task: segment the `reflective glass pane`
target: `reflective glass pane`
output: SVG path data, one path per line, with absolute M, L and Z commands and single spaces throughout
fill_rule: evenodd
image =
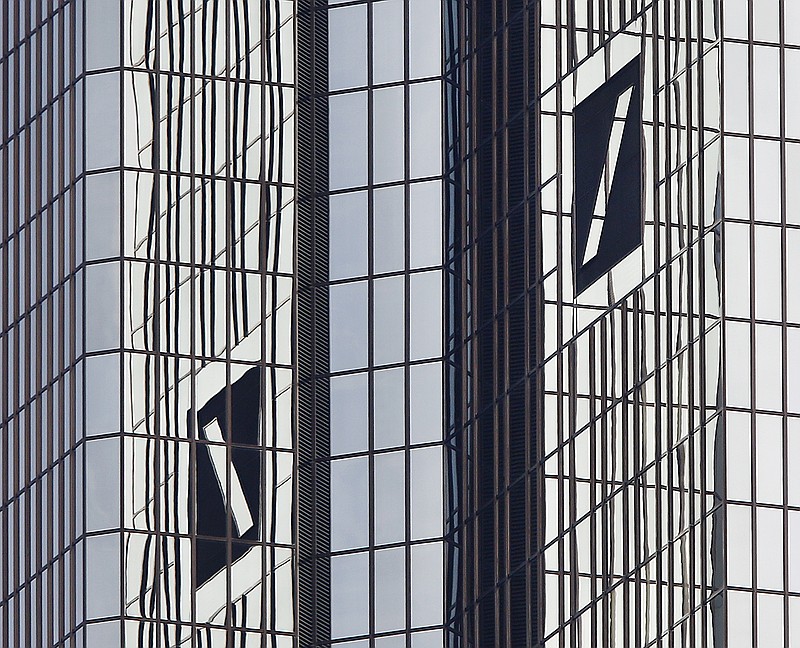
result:
M 86 592 L 86 611 L 87 619 L 100 618 L 119 614 L 121 593 L 120 588 L 120 534 L 111 534 L 107 535 L 86 537 Z
M 92 356 L 85 359 L 85 431 L 87 436 L 96 435 L 120 431 L 120 373 L 119 354 Z
M 391 635 L 393 636 L 380 637 L 375 639 L 375 648 L 406 648 L 406 639 L 405 635 Z
M 404 189 L 401 185 L 374 190 L 374 218 L 373 239 L 374 269 L 375 273 L 398 271 L 405 268 L 405 246 Z
M 368 461 L 366 457 L 355 458 L 331 461 L 331 550 L 336 551 L 366 546 L 369 541 L 369 506 Z
M 404 378 L 405 370 L 401 367 L 377 371 L 374 374 L 374 445 L 376 449 L 400 446 L 404 444 L 405 436 L 405 383 Z
M 329 89 L 334 90 L 363 86 L 367 84 L 367 63 L 366 4 L 332 9 L 328 12 L 328 35 Z
M 756 493 L 757 501 L 762 503 L 783 504 L 783 426 L 781 416 L 756 415 L 755 439 L 756 445 Z
M 385 0 L 380 2 L 373 2 L 373 83 L 378 84 L 404 80 L 404 26 L 403 4 L 402 0 Z
M 379 183 L 395 181 L 404 179 L 404 89 L 401 85 L 388 88 L 374 90 L 373 96 L 373 166 L 374 182 Z
M 409 34 L 410 74 L 412 79 L 429 76 L 440 76 L 442 67 L 442 58 L 441 35 L 442 31 L 441 8 L 441 3 L 428 0 L 409 0 Z
M 410 406 L 411 440 L 412 444 L 441 440 L 442 436 L 443 397 L 442 390 L 442 372 L 440 363 L 412 365 L 410 369 Z
M 120 66 L 120 3 L 115 0 L 85 0 L 85 11 L 87 18 L 85 22 L 86 71 L 102 68 Z
M 119 527 L 120 517 L 120 451 L 119 436 L 87 442 L 85 449 L 85 492 L 86 502 L 85 506 L 86 528 L 88 532 Z
M 431 630 L 433 631 L 420 632 L 412 634 L 411 639 L 411 648 L 441 648 L 444 644 L 441 630 Z
M 412 178 L 440 175 L 442 167 L 441 86 L 438 81 L 419 84 L 413 84 L 410 88 L 410 169 Z
M 442 187 L 440 182 L 412 183 L 410 190 L 410 263 L 411 268 L 441 265 L 443 253 L 442 240 Z
M 111 646 L 115 646 L 122 645 L 121 636 L 121 626 L 119 621 L 112 621 L 101 623 L 87 625 L 85 629 L 85 648 L 107 648 Z
M 331 96 L 329 100 L 329 144 L 330 188 L 334 189 L 366 185 L 367 179 L 367 97 L 365 91 L 347 94 Z
M 404 361 L 405 333 L 405 277 L 401 275 L 374 280 L 373 284 L 374 294 L 374 361 L 376 365 L 396 363 Z
M 411 275 L 410 304 L 410 355 L 412 360 L 441 356 L 442 348 L 442 314 L 443 308 L 442 297 L 441 272 L 428 272 Z
M 442 547 L 440 543 L 413 545 L 411 559 L 412 586 L 411 597 L 411 612 L 412 626 L 416 627 L 441 624 L 442 620 L 443 582 Z
M 331 432 L 331 454 L 343 454 L 364 451 L 368 449 L 368 379 L 366 373 L 332 377 L 330 382 Z
M 368 347 L 367 285 L 366 281 L 330 286 L 330 369 L 334 371 L 363 367 L 367 366 Z
M 441 536 L 442 532 L 443 504 L 443 485 L 442 448 L 437 446 L 411 450 L 411 535 L 414 540 Z
M 104 263 L 87 266 L 85 273 L 86 284 L 85 289 L 86 309 L 85 322 L 85 347 L 87 352 L 120 348 L 120 263 Z
M 403 452 L 394 452 L 375 456 L 374 463 L 375 534 L 375 544 L 381 544 L 405 541 L 405 460 Z
M 377 632 L 383 632 L 405 628 L 405 547 L 398 547 L 375 552 L 375 628 Z
M 335 638 L 366 634 L 369 627 L 369 561 L 367 552 L 340 556 L 331 557 L 331 634 Z
M 349 193 L 330 196 L 329 239 L 329 273 L 331 279 L 341 279 L 368 275 L 368 208 L 366 192 Z
M 105 73 L 86 76 L 85 87 L 85 121 L 90 127 L 86 129 L 85 161 L 87 170 L 96 169 L 118 165 L 120 158 L 120 90 L 119 75 L 115 73 Z
M 120 242 L 120 185 L 118 173 L 104 173 L 88 176 L 85 181 L 86 198 L 85 203 L 85 243 L 86 253 L 85 257 L 87 261 L 115 256 L 119 256 Z

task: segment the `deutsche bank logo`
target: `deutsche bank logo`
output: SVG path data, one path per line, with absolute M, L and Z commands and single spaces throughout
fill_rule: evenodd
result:
M 578 105 L 574 110 L 574 145 L 575 187 L 573 233 L 573 264 L 576 296 L 588 288 L 642 244 L 642 147 L 640 59 L 638 55 Z
M 260 486 L 261 480 L 261 452 L 255 447 L 259 441 L 261 369 L 253 367 L 227 389 L 223 388 L 197 412 L 198 439 L 210 443 L 198 443 L 196 453 L 196 505 L 195 510 L 198 539 L 196 545 L 197 588 L 207 581 L 227 565 L 228 508 L 231 514 L 230 536 L 232 540 L 231 563 L 245 554 L 253 545 L 243 541 L 258 541 L 261 522 Z M 226 444 L 229 439 L 233 445 L 229 462 Z

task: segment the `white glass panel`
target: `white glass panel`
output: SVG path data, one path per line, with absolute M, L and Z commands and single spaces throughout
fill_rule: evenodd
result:
M 363 457 L 332 461 L 330 466 L 331 526 L 331 550 L 336 551 L 367 546 L 369 541 L 369 512 L 368 459 Z
M 369 560 L 367 552 L 342 556 L 331 557 L 331 635 L 335 638 L 366 634 L 369 628 Z
M 444 595 L 443 581 L 442 548 L 441 543 L 428 544 L 412 546 L 411 567 L 412 567 L 411 618 L 413 627 L 442 624 L 443 593 Z
M 329 139 L 330 189 L 363 186 L 367 181 L 367 99 L 365 91 L 333 96 L 329 98 Z
M 441 536 L 442 532 L 443 506 L 443 489 L 442 448 L 438 446 L 416 449 L 411 452 L 411 531 L 412 539 L 422 539 Z
M 403 80 L 404 75 L 404 25 L 403 4 L 402 0 L 385 0 L 373 3 L 373 83 L 378 84 Z
M 329 90 L 336 90 L 367 85 L 367 63 L 366 4 L 332 9 L 328 12 L 328 34 Z
M 403 180 L 405 159 L 404 150 L 404 89 L 401 85 L 375 90 L 373 96 L 373 182 L 379 183 Z
M 331 431 L 331 454 L 339 454 L 366 451 L 368 447 L 368 381 L 366 373 L 332 377 L 330 383 L 331 419 L 330 423 Z

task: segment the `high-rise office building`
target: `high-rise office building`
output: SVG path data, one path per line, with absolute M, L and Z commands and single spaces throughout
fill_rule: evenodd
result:
M 0 257 L 1 466 L 0 647 L 253 648 L 588 648 L 789 648 L 800 643 L 800 345 L 800 194 L 791 178 L 800 170 L 800 97 L 791 81 L 800 70 L 800 6 L 792 0 L 536 0 L 48 0 L 0 7 L 3 230 Z

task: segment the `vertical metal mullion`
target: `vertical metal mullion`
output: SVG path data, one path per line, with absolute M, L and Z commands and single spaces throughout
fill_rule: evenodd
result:
M 28 122 L 28 116 L 32 110 L 31 79 L 33 72 L 32 60 L 31 8 L 24 5 L 25 43 L 24 50 L 25 56 L 20 65 L 24 70 L 25 86 L 19 86 L 20 104 L 25 106 L 20 121 L 22 125 L 18 136 L 24 144 L 25 167 L 20 167 L 23 187 L 21 193 L 20 217 L 23 228 L 20 232 L 20 242 L 25 244 L 25 253 L 19 257 L 23 268 L 24 285 L 20 287 L 23 294 L 20 325 L 25 331 L 24 367 L 19 371 L 23 377 L 21 396 L 21 411 L 24 415 L 24 450 L 23 477 L 20 502 L 25 501 L 24 514 L 24 528 L 18 537 L 27 537 L 21 577 L 21 595 L 27 613 L 23 622 L 23 643 L 33 643 L 33 627 L 31 615 L 38 612 L 32 591 L 35 583 L 34 567 L 35 563 L 35 539 L 30 537 L 36 512 L 34 508 L 34 462 L 32 458 L 34 446 L 33 436 L 35 432 L 34 415 L 36 404 L 30 396 L 35 373 L 32 366 L 34 359 L 31 346 L 35 332 L 32 323 L 34 313 L 31 287 L 34 283 L 34 271 L 31 263 L 35 243 L 33 239 L 33 206 L 31 180 L 33 174 L 32 147 L 31 142 L 34 129 L 33 124 Z M 20 15 L 21 27 L 24 19 Z
M 410 161 L 410 84 L 411 80 L 410 59 L 410 0 L 404 0 L 403 7 L 404 64 L 403 86 L 404 180 L 404 226 L 404 363 L 403 369 L 404 379 L 404 506 L 405 510 L 404 531 L 405 566 L 406 648 L 412 648 L 410 630 L 412 626 L 412 587 L 411 516 L 411 481 L 410 388 L 410 320 L 411 286 L 410 235 L 410 182 L 411 178 Z
M 374 127 L 373 28 L 373 4 L 369 1 L 366 5 L 367 92 L 367 137 L 368 149 L 367 172 L 367 198 L 368 308 L 368 372 L 367 377 L 368 403 L 368 527 L 369 591 L 368 630 L 371 637 L 376 633 L 375 612 L 377 596 L 376 560 L 375 517 L 375 483 L 377 479 L 375 468 L 374 413 L 375 341 L 374 329 L 375 317 L 375 305 L 374 250 L 373 240 L 375 228 L 374 221 L 374 162 L 375 156 Z M 408 109 L 404 105 L 404 116 Z M 406 302 L 407 310 L 410 305 Z
M 189 172 L 190 198 L 189 206 L 190 220 L 190 274 L 191 278 L 190 293 L 191 312 L 190 335 L 190 357 L 189 380 L 190 406 L 188 431 L 189 439 L 188 533 L 190 550 L 189 571 L 191 592 L 190 603 L 190 648 L 198 648 L 197 603 L 195 593 L 197 589 L 196 561 L 197 549 L 197 528 L 196 521 L 197 499 L 197 414 L 197 326 L 194 318 L 198 308 L 197 279 L 202 271 L 197 259 L 197 220 L 196 195 L 201 193 L 197 191 L 196 185 L 198 177 L 197 168 L 196 138 L 198 99 L 195 89 L 198 79 L 196 66 L 197 28 L 197 6 L 191 2 L 190 14 L 189 57 L 190 128 L 189 145 L 190 168 Z M 202 79 L 200 85 L 200 93 L 204 92 Z M 206 205 L 202 204 L 200 209 L 201 213 Z
M 755 372 L 757 358 L 756 337 L 758 329 L 755 320 L 755 245 L 755 198 L 751 189 L 748 208 L 750 277 L 749 293 L 750 363 L 750 407 L 751 461 L 753 466 L 757 466 L 756 419 L 756 408 L 758 393 Z M 755 155 L 754 82 L 755 74 L 754 25 L 754 11 L 752 2 L 748 2 L 748 68 L 747 72 L 748 90 L 748 151 L 749 187 L 754 188 L 755 173 L 753 168 Z M 754 648 L 768 648 L 758 645 L 758 568 L 756 560 L 751 560 L 751 582 L 752 639 Z M 751 521 L 751 548 L 753 557 L 758 555 L 758 532 L 756 479 L 751 479 L 750 517 Z
M 222 0 L 225 11 L 225 20 L 226 28 L 223 40 L 225 51 L 225 69 L 224 73 L 225 91 L 225 160 L 224 164 L 225 208 L 225 282 L 226 303 L 225 324 L 226 329 L 225 352 L 226 380 L 226 433 L 225 437 L 226 451 L 226 568 L 226 587 L 227 593 L 225 626 L 228 644 L 236 640 L 232 623 L 234 611 L 232 580 L 232 544 L 233 530 L 232 509 L 230 499 L 227 495 L 231 492 L 231 481 L 233 450 L 232 433 L 231 390 L 232 380 L 231 347 L 233 334 L 232 313 L 234 282 L 234 269 L 232 265 L 232 253 L 233 245 L 231 225 L 234 216 L 231 207 L 231 195 L 233 191 L 232 163 L 231 96 L 232 77 L 231 72 L 232 64 L 230 54 L 231 17 L 232 3 L 238 0 Z M 212 75 L 216 76 L 216 71 L 212 69 Z
M 9 339 L 13 337 L 13 328 L 9 327 L 6 333 L 0 339 L 2 365 L 0 369 L 7 378 L 0 392 L 0 421 L 7 422 L 7 431 L 0 443 L 0 455 L 4 466 L 12 466 L 11 453 L 13 433 L 13 426 L 10 419 L 13 406 L 9 398 L 9 382 L 13 383 L 12 368 L 9 357 L 10 344 Z M 6 597 L 11 588 L 10 562 L 13 551 L 8 545 L 13 525 L 10 519 L 12 508 L 10 500 L 12 493 L 7 474 L 0 482 L 0 489 L 4 505 L 0 512 L 0 523 L 3 541 L 6 548 L 0 560 L 2 567 L 0 578 L 3 599 L 7 601 Z M 2 3 L 2 33 L 0 39 L 4 63 L 1 67 L 3 88 L 8 89 L 10 72 L 9 39 L 10 3 Z M 0 155 L 3 177 L 7 180 L 2 183 L 2 192 L 0 196 L 3 212 L 9 215 L 10 187 L 9 141 L 2 149 Z M 9 218 L 3 218 L 2 223 L 2 246 L 0 250 L 0 270 L 5 277 L 12 277 L 8 271 L 10 266 L 9 257 L 10 249 L 13 244 L 10 238 L 12 229 Z M 12 283 L 9 279 L 2 291 L 2 300 L 0 300 L 0 321 L 4 329 L 10 318 L 11 308 L 10 301 L 13 294 Z M 0 641 L 4 645 L 10 645 L 10 626 L 12 621 L 7 602 L 0 613 Z M 9 103 L 3 101 L 0 105 L 0 131 L 4 140 L 8 141 L 7 133 L 11 131 Z M 13 467 L 9 472 L 13 474 Z

